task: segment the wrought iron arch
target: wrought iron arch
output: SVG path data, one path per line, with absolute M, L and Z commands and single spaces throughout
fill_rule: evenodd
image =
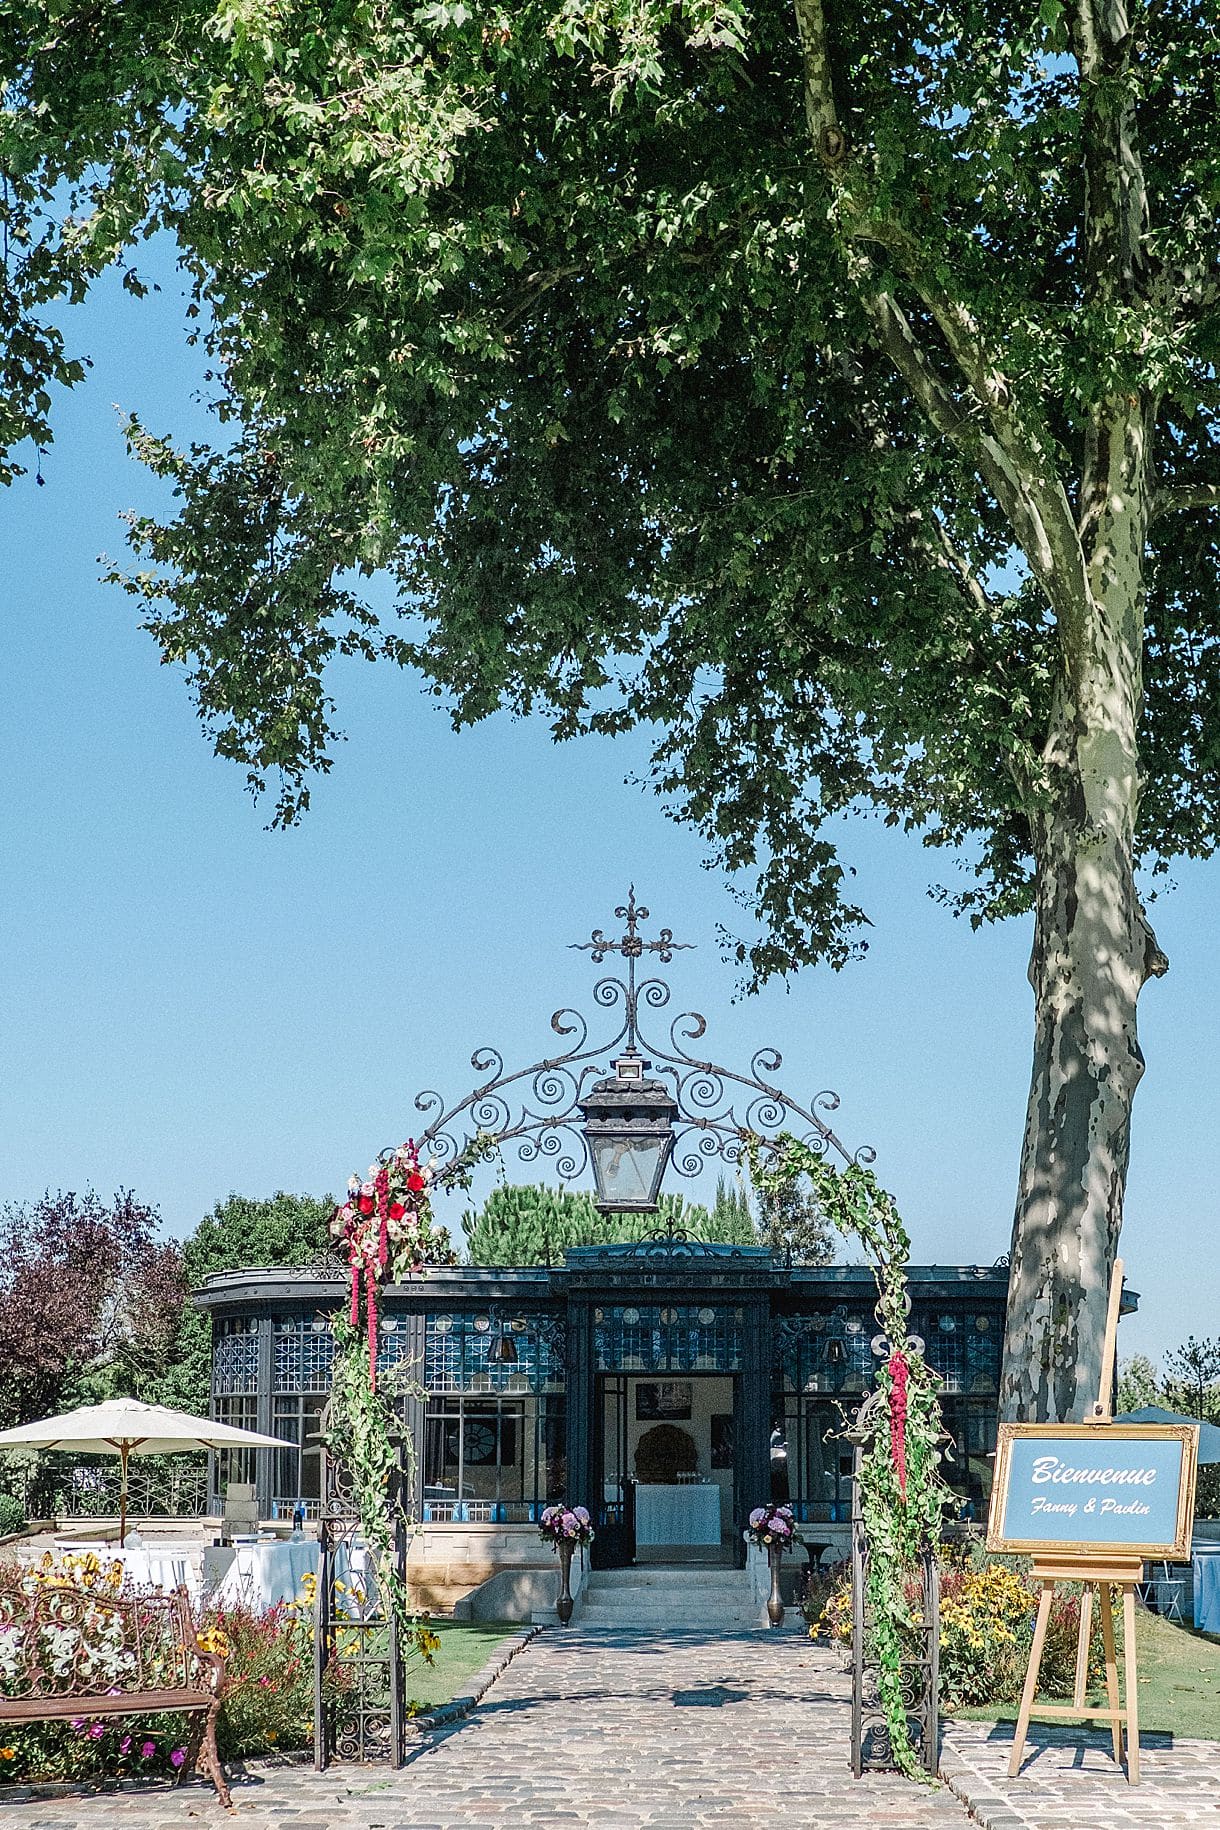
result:
M 672 1162 L 680 1175 L 691 1179 L 715 1158 L 735 1166 L 743 1154 L 743 1132 L 769 1136 L 790 1130 L 819 1152 L 832 1154 L 847 1164 L 871 1164 L 877 1155 L 870 1145 L 851 1150 L 822 1115 L 837 1112 L 840 1096 L 827 1088 L 804 1105 L 774 1080 L 783 1065 L 780 1051 L 766 1046 L 755 1051 L 746 1074 L 691 1052 L 709 1027 L 703 1014 L 685 1010 L 672 1018 L 662 1041 L 645 1031 L 640 1016 L 664 1011 L 672 999 L 668 982 L 659 976 L 637 977 L 637 965 L 647 953 L 668 965 L 676 951 L 692 949 L 663 926 L 655 939 L 645 940 L 638 929 L 651 918 L 630 887 L 628 901 L 614 911 L 626 930 L 617 940 L 598 929 L 573 949 L 589 952 L 596 966 L 615 953 L 626 963 L 626 977 L 606 974 L 593 984 L 593 1003 L 617 1015 L 617 1026 L 609 1037 L 591 1046 L 589 1023 L 579 1010 L 563 1006 L 552 1014 L 551 1027 L 558 1037 L 575 1038 L 566 1052 L 509 1072 L 498 1048 L 476 1048 L 470 1063 L 482 1081 L 460 1101 L 447 1108 L 441 1093 L 429 1088 L 417 1093 L 413 1106 L 428 1122 L 416 1142 L 436 1158 L 441 1170 L 467 1156 L 481 1133 L 499 1145 L 515 1144 L 519 1162 L 551 1164 L 561 1181 L 573 1181 L 590 1167 L 578 1106 L 589 1084 L 606 1075 L 612 1056 L 633 1048 L 648 1056 L 652 1073 L 670 1083 L 678 1113 Z

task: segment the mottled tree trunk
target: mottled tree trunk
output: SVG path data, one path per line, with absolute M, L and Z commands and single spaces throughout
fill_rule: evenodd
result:
M 1121 1227 L 1133 1100 L 1143 1069 L 1136 1022 L 1137 999 L 1147 978 L 1167 969 L 1137 895 L 1133 859 L 1139 788 L 1137 743 L 1141 703 L 1143 557 L 1146 528 L 1146 422 L 1135 411 L 1118 435 L 1092 438 L 1082 500 L 1082 538 L 1088 558 L 1089 600 L 1063 626 L 1064 667 L 1045 753 L 1049 792 L 1032 819 L 1037 878 L 1035 933 L 1029 971 L 1035 997 L 1034 1059 L 1013 1235 L 1001 1415 L 1012 1420 L 1080 1420 L 1097 1398 L 1109 1281 Z

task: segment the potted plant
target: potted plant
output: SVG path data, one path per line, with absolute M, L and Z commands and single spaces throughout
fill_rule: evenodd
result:
M 767 1602 L 768 1617 L 772 1627 L 780 1627 L 784 1619 L 785 1611 L 780 1592 L 780 1570 L 784 1548 L 798 1541 L 794 1513 L 789 1505 L 757 1507 L 750 1513 L 745 1533 L 746 1539 L 767 1552 L 770 1574 L 770 1591 Z
M 573 1550 L 578 1547 L 582 1549 L 593 1542 L 594 1533 L 589 1512 L 582 1506 L 570 1507 L 562 1501 L 545 1508 L 540 1516 L 539 1525 L 540 1536 L 557 1551 L 560 1563 L 561 1583 L 557 1604 L 558 1619 L 565 1627 L 569 1624 L 573 1610 L 573 1599 L 570 1588 L 570 1575 Z

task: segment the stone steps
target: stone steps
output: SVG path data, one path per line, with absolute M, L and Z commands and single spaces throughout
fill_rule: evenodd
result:
M 695 1629 L 714 1633 L 746 1630 L 762 1626 L 765 1617 L 754 1597 L 749 1577 L 741 1570 L 686 1565 L 674 1567 L 646 1566 L 591 1573 L 577 1617 L 580 1624 L 593 1629 L 664 1631 L 668 1629 Z

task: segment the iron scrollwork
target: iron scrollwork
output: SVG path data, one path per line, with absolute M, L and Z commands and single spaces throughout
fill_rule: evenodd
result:
M 406 1671 L 396 1611 L 380 1593 L 361 1537 L 355 1493 L 347 1470 L 339 1457 L 325 1456 L 325 1497 L 319 1525 L 319 1562 L 314 1615 L 314 1759 L 316 1770 L 324 1770 L 334 1761 L 387 1762 L 396 1769 L 405 1761 L 407 1718 Z M 395 1552 L 399 1578 L 405 1584 L 407 1544 L 405 1521 L 396 1507 Z M 400 1465 L 397 1480 L 401 1492 L 405 1473 Z
M 875 1669 L 868 1657 L 871 1622 L 866 1602 L 867 1561 L 871 1553 L 860 1518 L 852 1522 L 852 1761 L 855 1778 L 861 1778 L 865 1771 L 891 1770 L 895 1765 L 888 1722 L 880 1700 Z M 901 1661 L 899 1679 L 911 1745 L 922 1767 L 935 1778 L 939 1764 L 939 1570 L 934 1554 L 929 1550 L 921 1557 L 922 1614 L 917 1655 Z
M 603 975 L 593 986 L 592 999 L 600 1009 L 618 1013 L 618 1027 L 609 1038 L 590 1046 L 590 1026 L 580 1011 L 563 1006 L 551 1016 L 552 1031 L 572 1044 L 564 1053 L 506 1073 L 503 1054 L 493 1047 L 476 1049 L 470 1063 L 481 1080 L 471 1093 L 449 1108 L 435 1089 L 421 1090 L 413 1104 L 428 1122 L 417 1143 L 443 1166 L 461 1159 L 482 1132 L 500 1146 L 513 1143 L 521 1163 L 550 1163 L 562 1181 L 573 1181 L 590 1165 L 578 1107 L 590 1083 L 606 1075 L 611 1058 L 623 1050 L 636 1050 L 650 1057 L 653 1072 L 670 1083 L 678 1111 L 673 1162 L 679 1174 L 692 1179 L 714 1158 L 735 1166 L 741 1159 L 745 1131 L 770 1136 L 789 1128 L 820 1153 L 830 1153 L 848 1164 L 872 1164 L 877 1153 L 867 1145 L 852 1152 L 823 1116 L 839 1109 L 839 1095 L 824 1089 L 805 1106 L 775 1082 L 783 1062 L 779 1051 L 765 1046 L 753 1053 L 748 1074 L 727 1068 L 691 1052 L 708 1028 L 704 1015 L 690 1010 L 673 1017 L 662 1040 L 645 1033 L 640 1016 L 664 1010 L 670 1003 L 670 986 L 662 977 L 637 977 L 637 963 L 648 953 L 666 964 L 693 944 L 676 941 L 669 927 L 648 941 L 639 932 L 650 911 L 636 902 L 633 885 L 626 903 L 614 911 L 626 930 L 617 940 L 594 928 L 590 940 L 573 945 L 599 964 L 615 953 L 626 963 L 626 976 Z

